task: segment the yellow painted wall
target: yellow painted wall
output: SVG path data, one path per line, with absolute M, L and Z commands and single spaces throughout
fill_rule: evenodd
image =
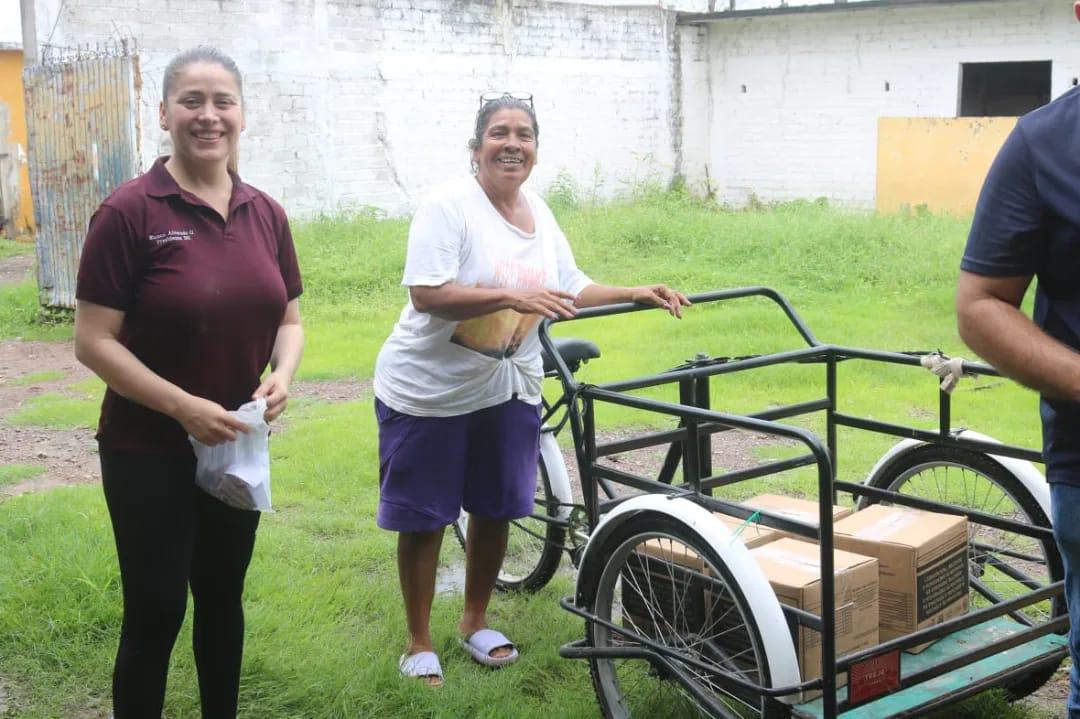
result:
M 0 50 L 0 98 L 9 108 L 11 119 L 11 134 L 6 141 L 17 143 L 27 152 L 27 132 L 23 81 L 22 83 L 23 60 L 22 50 Z M 15 221 L 18 232 L 32 232 L 34 227 L 33 218 L 33 209 L 27 164 L 23 165 L 21 170 L 19 218 Z
M 876 207 L 879 213 L 893 213 L 923 204 L 932 211 L 964 215 L 972 213 L 988 169 L 1007 135 L 1017 123 L 1015 117 L 964 117 L 960 118 L 879 118 L 878 129 Z

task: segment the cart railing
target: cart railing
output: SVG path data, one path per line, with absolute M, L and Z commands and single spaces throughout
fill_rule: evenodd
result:
M 600 516 L 629 497 L 598 498 L 598 482 L 609 481 L 639 490 L 685 497 L 709 510 L 744 520 L 752 517 L 762 525 L 819 541 L 823 607 L 835 606 L 833 522 L 832 506 L 839 491 L 940 513 L 945 505 L 894 492 L 835 479 L 836 427 L 843 426 L 995 455 L 1041 462 L 1041 454 L 1029 449 L 958 437 L 950 425 L 950 395 L 939 390 L 939 419 L 937 432 L 901 426 L 837 412 L 836 365 L 854 359 L 919 366 L 919 355 L 820 344 L 784 296 L 768 287 L 752 287 L 691 295 L 694 304 L 761 296 L 777 304 L 806 345 L 802 348 L 685 367 L 634 379 L 592 385 L 578 382 L 555 349 L 550 333 L 551 319 L 542 322 L 538 338 L 553 358 L 566 398 L 589 527 L 596 527 Z M 1063 595 L 1063 582 L 1056 582 L 1013 598 L 996 597 L 995 604 L 844 657 L 836 657 L 834 612 L 823 612 L 821 617 L 781 605 L 787 617 L 821 633 L 822 677 L 793 686 L 765 687 L 732 675 L 723 678 L 732 684 L 774 698 L 808 690 L 822 689 L 824 716 L 834 716 L 849 703 L 837 701 L 836 673 L 870 658 L 919 645 L 1000 616 L 1017 617 L 1020 609 Z M 742 416 L 708 409 L 708 378 L 733 372 L 789 363 L 815 363 L 826 365 L 826 397 Z M 712 489 L 810 464 L 817 466 L 819 498 L 832 498 L 821 502 L 817 526 L 710 496 Z M 793 440 L 807 447 L 806 455 L 771 461 L 752 468 L 713 475 L 701 451 L 703 438 L 735 428 Z M 679 428 L 603 444 L 596 442 L 595 403 L 608 403 L 679 418 Z M 599 458 L 622 452 L 677 442 L 684 443 L 682 483 L 659 481 L 598 463 Z M 1025 621 L 1025 628 L 989 647 L 975 650 L 901 679 L 902 689 L 1050 633 L 1066 631 L 1069 619 L 1063 616 L 1039 623 Z M 644 648 L 595 648 L 576 643 L 563 648 L 563 656 L 639 655 L 670 666 L 672 650 L 644 637 L 635 637 Z M 1052 538 L 1051 530 L 952 505 L 946 509 L 971 521 L 1041 540 Z M 776 421 L 822 411 L 826 413 L 827 438 L 825 442 L 808 430 Z M 583 309 L 570 322 L 654 309 L 634 303 Z M 630 395 L 626 392 L 679 382 L 681 404 Z M 1000 376 L 991 366 L 974 362 L 963 363 L 964 374 Z M 575 602 L 564 600 L 564 608 L 603 625 L 606 621 L 581 609 L 582 596 Z M 675 660 L 693 665 L 693 659 L 679 656 Z

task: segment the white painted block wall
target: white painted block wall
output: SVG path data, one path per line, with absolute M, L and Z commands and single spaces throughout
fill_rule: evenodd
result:
M 826 197 L 841 204 L 872 207 L 875 200 L 877 119 L 882 116 L 957 116 L 960 63 L 1045 60 L 1053 61 L 1052 96 L 1068 90 L 1080 72 L 1080 25 L 1074 20 L 1071 3 L 1054 0 L 997 0 L 993 1 L 781 15 L 725 20 L 708 25 L 711 119 L 709 172 L 720 183 L 719 198 L 734 204 L 744 204 L 751 193 L 766 201 Z M 683 163 L 690 176 L 701 176 L 703 168 Z
M 706 174 L 706 168 L 712 164 L 711 128 L 713 111 L 711 85 L 711 66 L 708 42 L 709 34 L 707 27 L 680 26 L 678 32 L 679 62 L 677 66 L 681 88 L 679 108 L 681 149 L 678 165 L 680 171 L 692 191 L 703 196 L 711 193 L 718 187 L 714 178 Z
M 136 38 L 143 65 L 143 163 L 168 150 L 168 139 L 156 124 L 161 72 L 173 53 L 200 42 L 216 44 L 235 56 L 245 74 L 248 129 L 242 142 L 241 173 L 297 213 L 328 212 L 368 205 L 396 214 L 409 211 L 434 184 L 468 171 L 467 143 L 480 92 L 495 89 L 532 90 L 541 122 L 540 161 L 532 181 L 541 191 L 565 174 L 586 193 L 607 196 L 648 179 L 665 183 L 680 170 L 696 191 L 713 190 L 719 199 L 741 206 L 752 194 L 765 201 L 826 197 L 842 205 L 874 206 L 877 119 L 882 116 L 956 116 L 960 62 L 1052 60 L 1054 95 L 1064 91 L 1080 73 L 1080 30 L 1067 3 L 1056 0 L 1015 0 L 862 8 L 720 20 L 704 26 L 674 26 L 674 13 L 663 8 L 519 0 L 38 0 L 41 41 L 70 46 L 123 37 Z M 740 9 L 768 0 L 738 0 Z
M 675 168 L 672 109 L 677 102 L 670 69 L 675 45 L 674 13 L 657 7 L 599 7 L 576 3 L 497 0 L 70 0 L 39 0 L 38 32 L 54 44 L 70 46 L 132 36 L 138 44 L 142 70 L 142 153 L 145 166 L 168 149 L 168 136 L 159 130 L 157 117 L 162 69 L 175 52 L 202 42 L 217 45 L 236 59 L 244 75 L 247 129 L 241 143 L 241 174 L 300 215 L 370 205 L 395 214 L 409 211 L 433 185 L 468 171 L 467 143 L 482 91 L 520 88 L 534 93 L 541 128 L 539 162 L 532 180 L 542 190 L 563 172 L 587 191 L 607 195 L 650 176 L 668 182 Z

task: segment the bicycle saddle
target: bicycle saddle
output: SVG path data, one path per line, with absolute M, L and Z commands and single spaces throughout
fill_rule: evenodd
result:
M 588 340 L 573 338 L 553 338 L 556 349 L 572 373 L 578 370 L 582 362 L 600 357 L 600 350 L 594 343 Z M 543 368 L 545 373 L 554 372 L 555 368 L 554 361 L 542 346 Z

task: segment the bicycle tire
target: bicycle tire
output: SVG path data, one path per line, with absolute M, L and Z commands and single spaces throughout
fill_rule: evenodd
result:
M 764 700 L 745 691 L 739 696 L 719 689 L 717 674 L 735 672 L 760 685 L 769 686 L 769 674 L 761 637 L 746 598 L 722 560 L 706 541 L 679 519 L 653 512 L 625 523 L 606 538 L 596 557 L 582 566 L 578 596 L 588 598 L 589 611 L 610 622 L 694 656 L 717 667 L 715 673 L 672 660 L 691 674 L 698 689 L 726 706 L 726 713 L 711 713 L 679 682 L 663 676 L 669 671 L 646 659 L 623 659 L 590 658 L 590 674 L 603 716 L 607 719 L 662 716 L 667 717 L 762 716 Z M 653 557 L 641 549 L 645 542 L 657 542 L 662 553 L 664 546 L 688 548 L 704 561 L 701 574 L 710 578 L 700 588 L 692 584 L 701 576 L 676 576 L 677 563 Z M 593 621 L 586 621 L 586 638 L 592 647 L 635 646 L 634 640 Z M 636 682 L 623 682 L 627 677 L 637 675 Z M 676 586 L 682 587 L 682 598 L 677 597 Z M 681 609 L 688 615 L 680 619 L 676 615 Z
M 934 495 L 916 494 L 925 498 L 955 504 L 958 497 L 952 478 L 959 474 L 963 498 L 973 500 L 959 505 L 1049 528 L 1051 524 L 1043 509 L 1022 483 L 1005 467 L 988 455 L 959 448 L 927 444 L 900 454 L 880 470 L 871 480 L 872 487 L 915 494 L 915 487 L 935 490 Z M 1015 562 L 1043 585 L 1058 581 L 1064 576 L 1063 564 L 1054 540 L 1038 540 L 972 523 L 969 527 L 969 570 L 985 582 L 988 570 L 986 559 L 991 550 L 978 554 L 975 544 L 987 546 L 991 544 L 980 540 L 996 536 L 1003 538 L 997 543 L 998 551 L 1029 552 L 1041 550 L 1045 571 L 1039 571 L 1036 563 L 996 554 L 997 561 Z M 1003 687 L 1012 700 L 1023 698 L 1044 685 L 1057 670 L 1058 665 L 1049 665 L 1020 676 Z M 1036 607 L 1027 609 L 1038 620 L 1064 615 L 1066 611 L 1064 599 L 1058 596 L 1050 605 L 1049 612 L 1035 614 Z M 999 586 L 992 587 L 1002 596 L 1009 596 L 1008 577 L 996 580 Z M 971 593 L 972 600 L 987 601 L 973 586 Z M 864 496 L 860 501 L 860 508 L 878 501 Z M 980 478 L 989 483 L 984 492 L 978 487 Z M 1015 510 L 1009 511 L 1009 505 L 1001 506 L 1007 498 Z M 1021 585 L 1012 579 L 1013 589 L 1019 590 Z M 978 542 L 974 542 L 980 530 L 985 530 Z M 933 477 L 932 486 L 930 481 L 923 482 L 922 477 Z M 994 495 L 995 485 L 1001 494 Z M 981 496 L 980 506 L 974 506 Z
M 496 581 L 496 589 L 505 592 L 533 593 L 546 586 L 557 571 L 561 561 L 566 531 L 564 527 L 543 519 L 538 519 L 534 516 L 510 521 L 507 553 Z M 538 511 L 549 519 L 557 516 L 559 505 L 552 491 L 545 462 L 541 454 L 538 464 L 536 500 Z M 453 525 L 454 532 L 462 548 L 465 548 L 468 518 L 464 512 Z

